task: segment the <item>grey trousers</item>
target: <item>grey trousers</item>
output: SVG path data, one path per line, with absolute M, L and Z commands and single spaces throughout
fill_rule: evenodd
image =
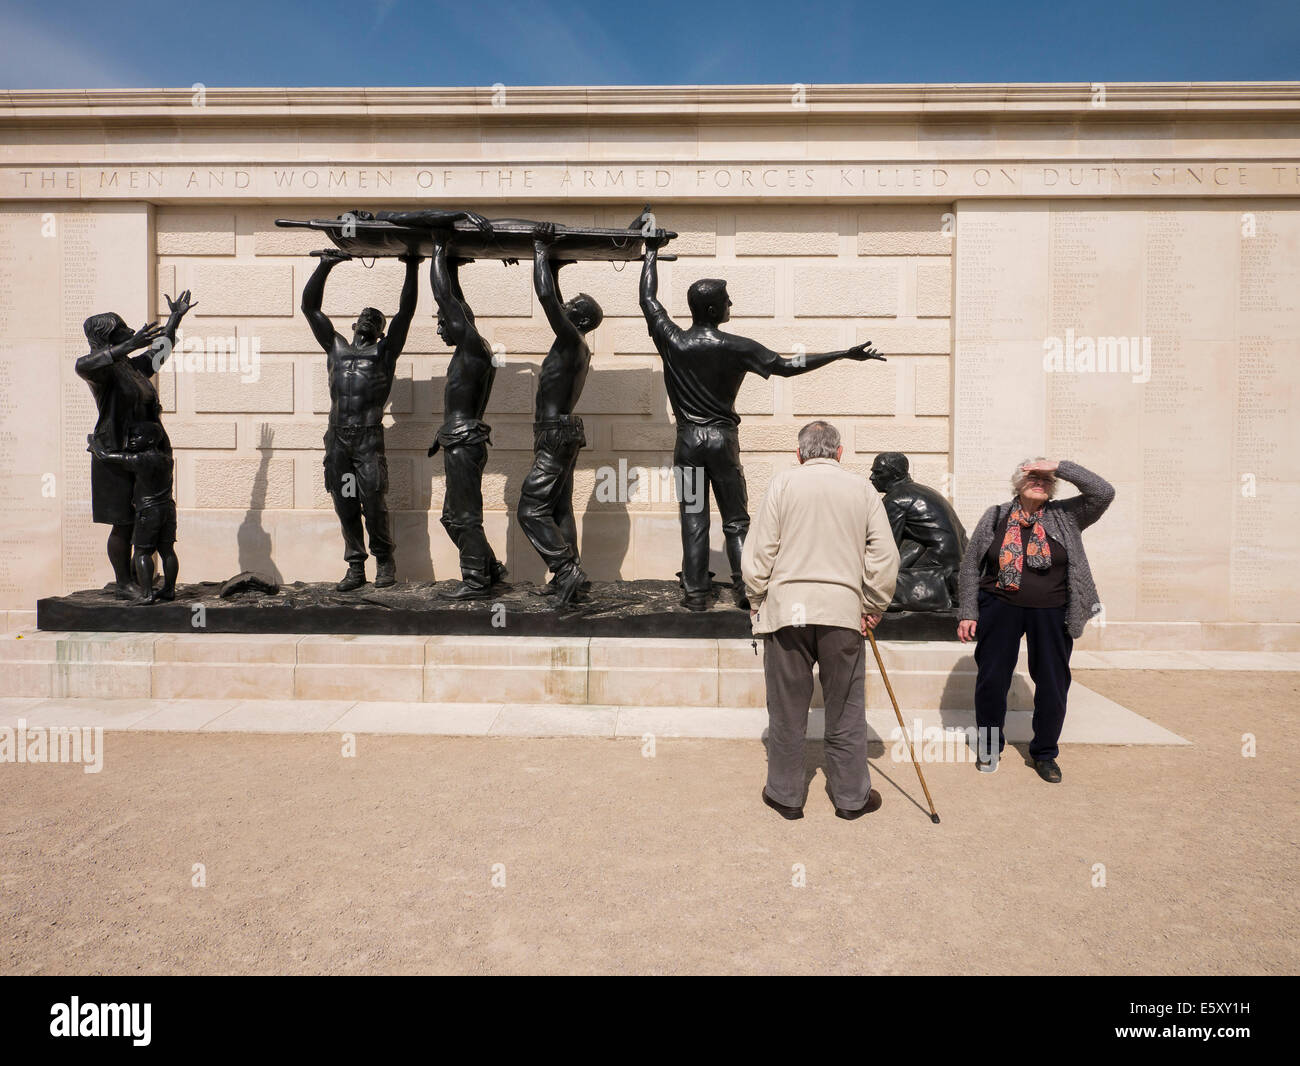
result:
M 769 718 L 767 795 L 786 806 L 802 807 L 805 799 L 805 740 L 813 686 L 813 663 L 818 664 L 825 705 L 825 770 L 833 803 L 841 809 L 860 809 L 866 802 L 870 787 L 865 710 L 865 642 L 859 631 L 840 627 L 814 625 L 785 627 L 764 636 L 764 667 Z

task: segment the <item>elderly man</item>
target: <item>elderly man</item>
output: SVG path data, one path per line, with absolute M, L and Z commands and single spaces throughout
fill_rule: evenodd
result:
M 879 809 L 882 796 L 869 785 L 864 687 L 866 630 L 875 627 L 892 599 L 900 557 L 883 504 L 867 480 L 839 467 L 843 449 L 838 431 L 827 422 L 815 421 L 800 430 L 796 455 L 800 465 L 778 473 L 771 481 L 758 518 L 745 541 L 741 569 L 750 601 L 753 632 L 763 638 L 769 724 L 768 778 L 762 801 L 789 820 L 804 816 L 804 742 L 813 687 L 812 666 L 818 664 L 824 698 L 826 773 L 837 816 L 851 820 Z

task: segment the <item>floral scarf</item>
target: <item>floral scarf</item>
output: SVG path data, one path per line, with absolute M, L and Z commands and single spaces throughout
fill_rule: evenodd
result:
M 1019 590 L 1023 567 L 1027 563 L 1032 570 L 1045 571 L 1051 567 L 1051 553 L 1046 534 L 1041 523 L 1041 509 L 1035 517 L 1031 517 L 1017 502 L 1008 516 L 1005 535 L 999 553 L 999 570 L 996 587 L 1010 591 Z M 1028 540 L 1023 537 L 1022 529 L 1029 529 Z

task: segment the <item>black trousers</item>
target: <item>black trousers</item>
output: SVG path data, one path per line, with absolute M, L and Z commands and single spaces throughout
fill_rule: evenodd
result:
M 567 566 L 577 565 L 579 558 L 576 527 L 572 505 L 574 471 L 580 450 L 586 443 L 582 419 L 572 416 L 534 423 L 534 462 L 524 481 L 516 514 L 521 528 L 554 575 Z
M 499 565 L 483 531 L 482 474 L 487 462 L 488 450 L 486 440 L 469 443 L 443 443 L 441 447 L 445 473 L 445 491 L 441 522 L 458 549 L 462 577 L 465 583 L 480 588 L 492 585 Z
M 994 737 L 999 753 L 1005 746 L 1004 728 L 1007 709 L 1007 698 L 1017 662 L 1022 634 L 1027 639 L 1029 672 L 1034 683 L 1033 737 L 1028 751 L 1033 759 L 1056 758 L 1059 753 L 1058 743 L 1065 719 L 1067 695 L 1071 679 L 1069 664 L 1073 641 L 1065 624 L 1065 608 L 1021 608 L 983 590 L 979 591 L 975 657 L 977 668 L 975 699 L 976 719 L 981 750 L 991 750 Z
M 350 564 L 363 564 L 367 557 L 362 526 L 363 515 L 369 534 L 371 554 L 380 562 L 391 558 L 394 548 L 386 499 L 388 474 L 382 426 L 343 427 L 332 426 L 326 431 L 324 464 L 326 489 L 330 492 L 345 542 L 345 560 Z
M 813 663 L 818 666 L 825 706 L 824 753 L 828 789 L 837 808 L 860 809 L 869 795 L 868 737 L 865 713 L 865 643 L 860 631 L 840 627 L 812 625 L 784 627 L 764 636 L 764 668 L 769 719 L 767 793 L 774 801 L 788 806 L 803 807 L 805 790 L 804 749 L 813 684 Z
M 741 464 L 737 429 L 732 426 L 679 424 L 674 454 L 674 471 L 679 499 L 679 510 L 683 551 L 683 586 L 688 597 L 707 595 L 711 586 L 708 567 L 710 519 L 709 492 L 711 487 L 722 519 L 726 550 L 733 582 L 741 582 L 741 556 L 750 521 L 746 485 Z

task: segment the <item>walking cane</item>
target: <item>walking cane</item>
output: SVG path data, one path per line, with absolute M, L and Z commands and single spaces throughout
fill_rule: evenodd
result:
M 919 764 L 902 718 L 900 709 L 891 685 L 872 630 L 868 628 L 866 632 L 874 653 L 877 664 L 889 695 L 912 760 L 929 806 L 932 823 L 939 824 L 940 820 L 935 808 Z

